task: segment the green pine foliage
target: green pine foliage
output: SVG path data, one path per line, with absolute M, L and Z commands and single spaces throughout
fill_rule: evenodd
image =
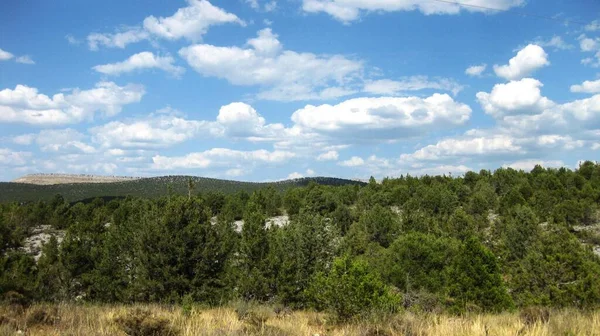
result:
M 390 288 L 381 280 L 378 274 L 370 270 L 365 262 L 357 259 L 353 260 L 346 255 L 335 260 L 329 272 L 316 274 L 309 292 L 312 297 L 316 307 L 331 311 L 338 321 L 346 321 L 361 315 L 378 314 L 393 311 L 399 304 L 399 297 L 391 292 Z
M 399 309 L 461 313 L 474 310 L 495 312 L 531 306 L 590 309 L 600 308 L 600 164 L 585 161 L 577 170 L 534 168 L 530 173 L 503 167 L 495 171 L 468 172 L 463 176 L 403 176 L 360 184 L 336 179 L 297 180 L 275 184 L 250 184 L 204 179 L 172 178 L 168 180 L 151 179 L 101 185 L 26 186 L 2 185 L 5 202 L 0 204 L 0 296 L 17 293 L 33 301 L 76 301 L 116 303 L 145 302 L 220 305 L 236 300 L 271 303 L 292 308 L 313 308 L 325 310 L 342 320 Z M 31 242 L 47 234 L 52 236 L 37 253 Z M 100 197 L 74 203 L 69 202 L 91 196 Z M 274 222 L 274 216 L 285 216 L 283 222 Z

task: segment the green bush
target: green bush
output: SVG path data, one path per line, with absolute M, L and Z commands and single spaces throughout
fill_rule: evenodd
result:
M 115 321 L 122 331 L 131 336 L 174 336 L 178 334 L 170 325 L 169 321 L 166 319 L 153 316 L 149 311 L 141 309 L 136 309 L 116 318 Z
M 346 321 L 359 316 L 364 316 L 376 312 L 381 313 L 393 311 L 399 304 L 400 298 L 391 293 L 387 285 L 380 279 L 379 275 L 370 271 L 365 262 L 358 260 L 353 260 L 346 256 L 335 259 L 330 271 L 326 274 L 317 273 L 308 294 L 313 300 L 315 307 L 319 309 L 330 311 L 338 321 Z

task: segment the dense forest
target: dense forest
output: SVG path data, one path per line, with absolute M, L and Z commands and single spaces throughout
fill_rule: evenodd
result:
M 407 310 L 456 313 L 471 311 L 495 312 L 531 306 L 594 308 L 600 307 L 600 259 L 593 250 L 599 246 L 600 164 L 585 161 L 574 171 L 564 168 L 548 170 L 537 165 L 530 173 L 503 167 L 494 171 L 469 172 L 460 177 L 432 176 L 388 178 L 377 183 L 373 177 L 368 184 L 331 186 L 314 183 L 281 191 L 271 186 L 253 191 L 172 193 L 156 199 L 137 197 L 72 204 L 57 194 L 52 200 L 27 203 L 3 203 L 0 207 L 0 295 L 32 301 L 77 301 L 107 303 L 136 303 L 141 302 L 223 304 L 236 300 L 273 303 L 294 309 L 307 308 L 332 312 L 340 319 L 348 319 L 370 312 Z M 51 238 L 43 247 L 38 261 L 23 249 L 24 240 L 42 224 L 65 232 L 64 239 Z M 267 225 L 269 217 L 287 215 L 290 221 L 283 225 Z

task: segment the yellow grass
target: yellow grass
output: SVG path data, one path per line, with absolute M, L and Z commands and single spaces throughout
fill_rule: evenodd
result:
M 187 317 L 179 307 L 153 305 L 111 306 L 61 304 L 52 306 L 46 305 L 33 306 L 23 311 L 7 306 L 0 307 L 0 336 L 9 335 L 17 335 L 19 331 L 24 335 L 127 335 L 115 321 L 120 316 L 125 316 L 136 308 L 148 311 L 154 319 L 166 319 L 168 325 L 177 331 L 177 335 L 347 335 L 424 335 L 464 336 L 520 335 L 542 336 L 565 335 L 600 335 L 600 312 L 582 312 L 574 310 L 552 311 L 548 323 L 538 322 L 529 326 L 524 325 L 517 313 L 506 313 L 494 315 L 474 315 L 461 317 L 444 315 L 402 313 L 379 322 L 365 322 L 338 325 L 328 322 L 326 314 L 304 311 L 294 312 L 290 315 L 277 317 L 269 307 L 253 308 L 267 320 L 264 324 L 247 321 L 240 321 L 233 308 L 193 309 Z M 44 312 L 45 320 L 39 321 L 34 318 L 36 310 Z

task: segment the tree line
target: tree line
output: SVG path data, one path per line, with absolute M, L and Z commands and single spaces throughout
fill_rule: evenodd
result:
M 489 311 L 495 312 L 530 306 L 597 308 L 600 304 L 600 260 L 591 247 L 600 245 L 599 225 L 600 165 L 585 161 L 576 170 L 535 167 L 530 173 L 503 167 L 494 171 L 469 172 L 460 177 L 434 176 L 387 178 L 379 183 L 372 178 L 367 185 L 326 186 L 315 183 L 282 191 L 269 187 L 251 192 L 241 191 L 231 194 L 199 191 L 189 195 L 169 194 L 157 199 L 135 197 L 70 204 L 58 195 L 51 200 L 24 204 L 6 203 L 0 205 L 0 294 L 12 293 L 34 301 L 78 300 L 107 303 L 159 302 L 164 303 L 196 302 L 208 305 L 222 305 L 234 300 L 276 303 L 293 308 L 328 310 L 345 319 L 375 310 L 396 311 L 402 309 L 439 312 Z M 44 245 L 38 262 L 21 248 L 25 239 L 40 224 L 67 231 L 61 244 L 54 238 Z M 283 214 L 289 215 L 289 223 L 281 226 L 267 224 L 267 218 Z M 235 224 L 243 219 L 241 230 Z

